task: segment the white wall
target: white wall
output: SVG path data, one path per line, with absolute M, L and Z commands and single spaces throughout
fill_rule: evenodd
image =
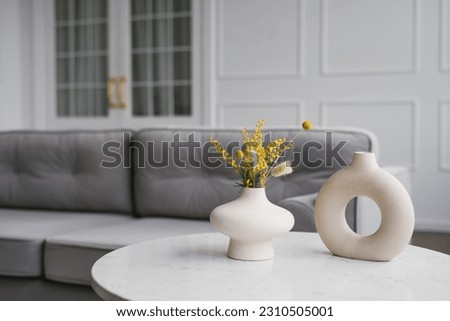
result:
M 12 0 L 0 0 L 0 130 L 19 129 L 28 126 L 31 121 L 28 109 L 31 100 L 29 79 L 31 78 L 31 62 L 30 47 L 29 26 L 31 14 L 26 2 L 22 0 L 18 1 Z
M 320 1 L 306 0 L 216 0 L 217 98 L 217 126 L 253 126 L 257 119 L 264 117 L 269 125 L 298 125 L 305 117 L 317 125 L 347 125 L 367 128 L 377 133 L 381 146 L 380 163 L 408 166 L 412 170 L 413 196 L 416 212 L 416 228 L 421 230 L 450 231 L 450 0 L 324 0 Z

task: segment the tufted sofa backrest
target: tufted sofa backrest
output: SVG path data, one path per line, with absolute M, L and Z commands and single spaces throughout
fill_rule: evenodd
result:
M 0 133 L 0 207 L 26 208 L 58 210 L 133 213 L 139 216 L 162 216 L 207 219 L 212 209 L 237 197 L 240 189 L 234 185 L 239 181 L 239 176 L 231 168 L 227 168 L 208 142 L 211 136 L 230 148 L 237 147 L 242 138 L 240 129 L 213 130 L 193 128 L 189 129 L 149 129 L 136 132 L 119 130 L 103 131 L 17 131 Z M 268 197 L 274 204 L 285 198 L 317 192 L 328 177 L 337 170 L 350 163 L 354 151 L 378 151 L 377 139 L 368 131 L 352 129 L 315 129 L 301 134 L 295 142 L 294 148 L 287 153 L 286 158 L 295 166 L 293 174 L 286 177 L 271 179 L 266 186 Z M 295 129 L 267 129 L 271 140 L 281 137 L 291 138 L 299 131 Z
M 0 133 L 0 207 L 13 207 L 58 210 L 89 211 L 99 211 L 132 213 L 131 169 L 120 166 L 113 168 L 103 168 L 101 164 L 105 157 L 102 152 L 102 145 L 109 141 L 123 141 L 123 131 L 116 131 L 72 131 L 56 132 L 34 131 L 17 131 Z M 116 151 L 126 158 L 129 151 L 128 146 Z
M 212 157 L 213 147 L 208 154 L 209 138 L 213 137 L 226 146 L 232 142 L 238 142 L 243 138 L 240 129 L 211 130 L 210 129 L 152 129 L 137 131 L 133 144 L 135 205 L 137 214 L 141 216 L 163 216 L 207 219 L 212 209 L 221 204 L 235 199 L 241 189 L 234 184 L 239 181 L 239 176 L 230 168 L 225 168 L 223 161 L 218 168 L 214 165 L 217 158 Z M 337 170 L 351 162 L 353 151 L 370 151 L 377 152 L 378 146 L 376 139 L 370 132 L 354 129 L 339 129 L 333 130 L 315 129 L 302 133 L 295 141 L 295 146 L 285 157 L 296 165 L 293 174 L 288 176 L 269 180 L 266 188 L 268 197 L 274 203 L 289 197 L 317 192 L 328 177 Z M 272 129 L 266 131 L 270 136 L 270 140 L 282 137 L 292 139 L 299 129 Z

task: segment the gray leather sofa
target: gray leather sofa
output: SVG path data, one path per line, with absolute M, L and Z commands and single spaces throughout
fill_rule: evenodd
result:
M 217 163 L 218 158 L 207 143 L 212 135 L 224 144 L 242 139 L 240 130 L 211 130 L 198 128 L 178 130 L 170 129 L 47 132 L 39 131 L 0 132 L 0 300 L 80 300 L 99 299 L 90 288 L 90 269 L 96 260 L 110 251 L 140 241 L 191 233 L 214 232 L 208 221 L 210 210 L 237 197 L 239 189 L 233 185 L 238 179 L 234 171 Z M 349 164 L 353 151 L 377 151 L 377 141 L 369 132 L 353 129 L 325 130 L 315 129 L 301 135 L 295 142 L 295 148 L 285 156 L 298 164 L 291 176 L 271 180 L 266 189 L 270 200 L 290 210 L 296 218 L 295 231 L 314 231 L 313 210 L 315 195 L 328 177 L 343 165 L 341 159 Z M 353 229 L 357 229 L 357 205 L 354 201 L 348 206 L 347 220 Z M 296 133 L 295 129 L 272 129 L 271 137 L 291 137 Z

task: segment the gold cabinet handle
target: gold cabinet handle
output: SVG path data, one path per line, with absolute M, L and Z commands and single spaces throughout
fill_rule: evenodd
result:
M 117 103 L 114 98 L 116 97 L 115 93 L 116 85 L 115 87 L 116 82 L 116 78 L 112 77 L 109 77 L 107 81 L 106 95 L 108 100 L 109 108 L 115 108 L 117 107 Z
M 117 93 L 118 102 L 118 106 L 123 109 L 127 107 L 127 106 L 125 98 L 125 91 L 126 77 L 122 76 L 117 79 L 118 84 Z

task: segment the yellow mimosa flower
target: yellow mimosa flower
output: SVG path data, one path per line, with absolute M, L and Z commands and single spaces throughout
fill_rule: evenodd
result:
M 263 137 L 262 128 L 265 124 L 265 120 L 259 120 L 256 124 L 254 132 L 250 135 L 247 128 L 242 129 L 242 147 L 234 153 L 235 159 L 225 149 L 218 141 L 211 138 L 210 141 L 215 148 L 218 154 L 222 156 L 228 166 L 231 166 L 241 177 L 241 181 L 236 184 L 242 187 L 259 188 L 265 188 L 267 180 L 271 177 L 276 177 L 286 175 L 292 173 L 292 169 L 287 162 L 276 164 L 285 151 L 293 147 L 294 140 L 303 132 L 312 128 L 311 122 L 305 120 L 302 124 L 302 130 L 297 133 L 290 141 L 286 141 L 286 138 L 280 138 L 273 140 L 263 147 Z
M 312 127 L 312 123 L 309 121 L 304 121 L 302 124 L 302 128 L 305 130 L 310 130 Z

